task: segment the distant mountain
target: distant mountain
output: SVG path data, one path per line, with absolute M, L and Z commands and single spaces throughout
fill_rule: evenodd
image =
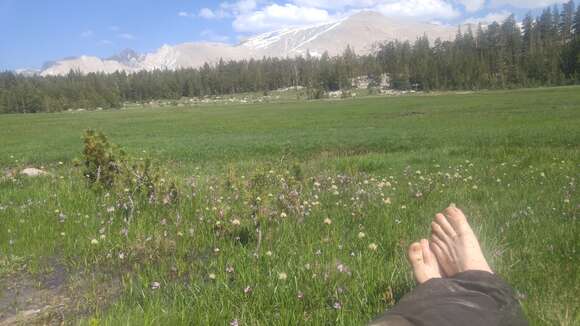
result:
M 331 55 L 342 53 L 348 44 L 359 54 L 367 54 L 373 50 L 378 43 L 395 40 L 412 41 L 425 34 L 432 40 L 439 38 L 446 40 L 454 39 L 456 32 L 456 28 L 426 23 L 421 23 L 388 18 L 379 13 L 370 11 L 363 11 L 335 22 L 309 27 L 302 28 L 286 29 L 263 34 L 249 39 L 238 46 L 249 49 L 247 50 L 270 56 L 285 56 L 304 55 L 308 51 L 313 55 L 320 55 L 326 51 Z
M 378 13 L 370 11 L 363 11 L 343 19 L 328 23 L 307 27 L 284 29 L 266 33 L 250 38 L 235 46 L 222 43 L 199 42 L 195 43 L 184 43 L 173 46 L 165 45 L 154 52 L 140 55 L 131 50 L 126 50 L 112 57 L 105 59 L 89 56 L 61 60 L 53 62 L 42 70 L 41 75 L 62 75 L 74 70 L 85 73 L 96 72 L 111 73 L 117 71 L 135 72 L 141 70 L 167 69 L 171 70 L 201 66 L 205 63 L 214 64 L 220 59 L 233 60 L 268 57 L 291 57 L 304 55 L 308 52 L 314 56 L 320 56 L 326 51 L 331 55 L 340 54 L 349 44 L 357 54 L 369 54 L 380 42 L 396 40 L 413 40 L 425 34 L 432 40 L 438 38 L 449 40 L 455 37 L 456 29 L 440 25 L 388 18 Z
M 118 61 L 120 63 L 130 66 L 138 65 L 142 58 L 142 55 L 138 54 L 138 53 L 131 49 L 125 49 L 119 53 L 107 59 L 108 60 Z
M 28 77 L 36 76 L 36 75 L 40 74 L 41 70 L 33 69 L 19 69 L 15 70 L 16 75 L 17 74 Z

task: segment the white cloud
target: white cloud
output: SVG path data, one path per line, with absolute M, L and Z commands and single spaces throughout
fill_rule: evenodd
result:
M 227 17 L 233 17 L 251 12 L 258 7 L 258 3 L 263 0 L 240 0 L 233 2 L 222 2 L 218 9 L 203 8 L 199 11 L 198 16 L 207 19 L 221 19 Z
M 494 22 L 501 23 L 512 14 L 508 11 L 504 10 L 504 11 L 487 13 L 487 15 L 479 17 L 473 17 L 469 18 L 464 21 L 465 24 L 476 24 L 480 23 L 485 24 L 490 24 Z
M 423 19 L 449 19 L 458 17 L 460 14 L 451 4 L 443 0 L 400 0 L 396 1 L 384 1 L 373 8 L 386 16 L 397 17 L 407 17 Z
M 514 7 L 530 9 L 535 8 L 540 8 L 547 7 L 553 4 L 567 2 L 564 0 L 492 0 L 491 5 L 496 7 L 504 5 L 510 5 Z
M 208 29 L 201 31 L 200 36 L 203 38 L 207 41 L 218 42 L 225 43 L 229 41 L 231 39 L 227 36 L 218 34 L 211 30 Z
M 240 0 L 233 2 L 224 2 L 220 4 L 220 8 L 224 11 L 229 12 L 233 14 L 240 14 L 247 13 L 256 9 L 258 4 L 261 0 L 255 1 L 257 0 Z
M 326 10 L 308 7 L 302 7 L 291 4 L 280 5 L 276 4 L 271 4 L 259 10 L 241 14 L 236 17 L 233 23 L 234 30 L 241 32 L 254 32 L 270 30 L 293 26 L 300 26 L 309 25 L 326 22 L 333 18 Z
M 93 36 L 94 34 L 95 33 L 91 30 L 87 30 L 85 31 L 84 31 L 79 35 L 83 38 L 88 38 Z
M 120 38 L 130 40 L 136 39 L 135 38 L 135 36 L 133 34 L 127 33 L 121 33 L 117 35 Z
M 213 19 L 218 18 L 218 16 L 212 9 L 208 8 L 203 8 L 199 11 L 198 16 L 199 16 L 206 19 Z
M 346 8 L 367 8 L 372 7 L 383 1 L 377 0 L 293 0 L 292 2 L 297 5 L 301 6 L 326 9 L 337 10 L 342 10 Z
M 326 22 L 359 10 L 372 10 L 380 12 L 386 16 L 427 21 L 456 22 L 463 18 L 466 22 L 477 22 L 503 21 L 509 13 L 503 9 L 507 6 L 522 8 L 539 8 L 569 0 L 230 0 L 223 2 L 214 8 L 202 8 L 196 16 L 208 19 L 216 19 L 229 18 L 233 19 L 232 25 L 235 31 L 245 33 L 268 31 L 285 27 L 302 26 Z M 477 12 L 484 16 L 468 17 Z M 190 14 L 183 12 L 183 16 Z
M 102 40 L 101 40 L 97 43 L 100 45 L 111 45 L 114 43 L 109 40 L 105 39 Z
M 193 16 L 192 14 L 185 11 L 181 11 L 176 14 L 180 17 L 188 17 Z
M 464 6 L 467 12 L 474 12 L 479 10 L 483 8 L 485 4 L 485 0 L 457 0 L 458 2 Z
M 120 29 L 121 28 L 115 25 L 111 25 L 110 27 L 109 25 L 109 30 L 115 32 L 119 31 Z

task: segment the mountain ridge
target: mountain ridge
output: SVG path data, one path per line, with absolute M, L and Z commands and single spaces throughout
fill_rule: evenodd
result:
M 454 37 L 457 29 L 445 26 L 427 23 L 404 21 L 386 17 L 379 13 L 371 11 L 362 11 L 352 15 L 330 22 L 304 27 L 286 28 L 257 35 L 234 45 L 216 42 L 191 42 L 162 46 L 154 52 L 139 54 L 130 49 L 124 50 L 118 54 L 104 59 L 85 55 L 75 58 L 54 61 L 41 70 L 40 75 L 44 76 L 55 75 L 65 75 L 71 70 L 87 73 L 95 72 L 110 73 L 117 71 L 135 72 L 143 70 L 174 70 L 184 68 L 196 68 L 206 64 L 216 64 L 220 59 L 227 60 L 258 59 L 264 57 L 285 57 L 304 56 L 307 52 L 314 56 L 319 56 L 326 52 L 333 56 L 342 53 L 348 44 L 358 54 L 370 54 L 378 43 L 392 40 L 411 41 L 425 34 L 431 39 L 441 38 L 448 41 Z

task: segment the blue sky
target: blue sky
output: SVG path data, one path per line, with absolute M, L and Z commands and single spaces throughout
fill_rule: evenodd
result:
M 44 62 L 71 56 L 88 55 L 108 57 L 128 47 L 142 53 L 152 51 L 164 44 L 174 44 L 193 41 L 210 41 L 236 43 L 243 37 L 283 27 L 315 24 L 338 18 L 358 10 L 371 9 L 392 16 L 425 21 L 433 21 L 453 25 L 467 21 L 502 19 L 510 12 L 514 12 L 520 16 L 528 10 L 537 10 L 563 0 L 284 0 L 239 0 L 221 1 L 199 0 L 40 0 L 0 0 L 0 70 L 26 68 L 39 68 Z

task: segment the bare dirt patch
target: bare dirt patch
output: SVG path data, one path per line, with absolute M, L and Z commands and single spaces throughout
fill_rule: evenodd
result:
M 102 273 L 86 272 L 70 272 L 54 259 L 48 265 L 47 272 L 39 276 L 34 276 L 28 273 L 11 274 L 0 279 L 0 326 L 15 325 L 58 325 L 67 324 L 87 316 L 96 309 L 105 307 L 121 294 L 122 286 L 120 278 Z

